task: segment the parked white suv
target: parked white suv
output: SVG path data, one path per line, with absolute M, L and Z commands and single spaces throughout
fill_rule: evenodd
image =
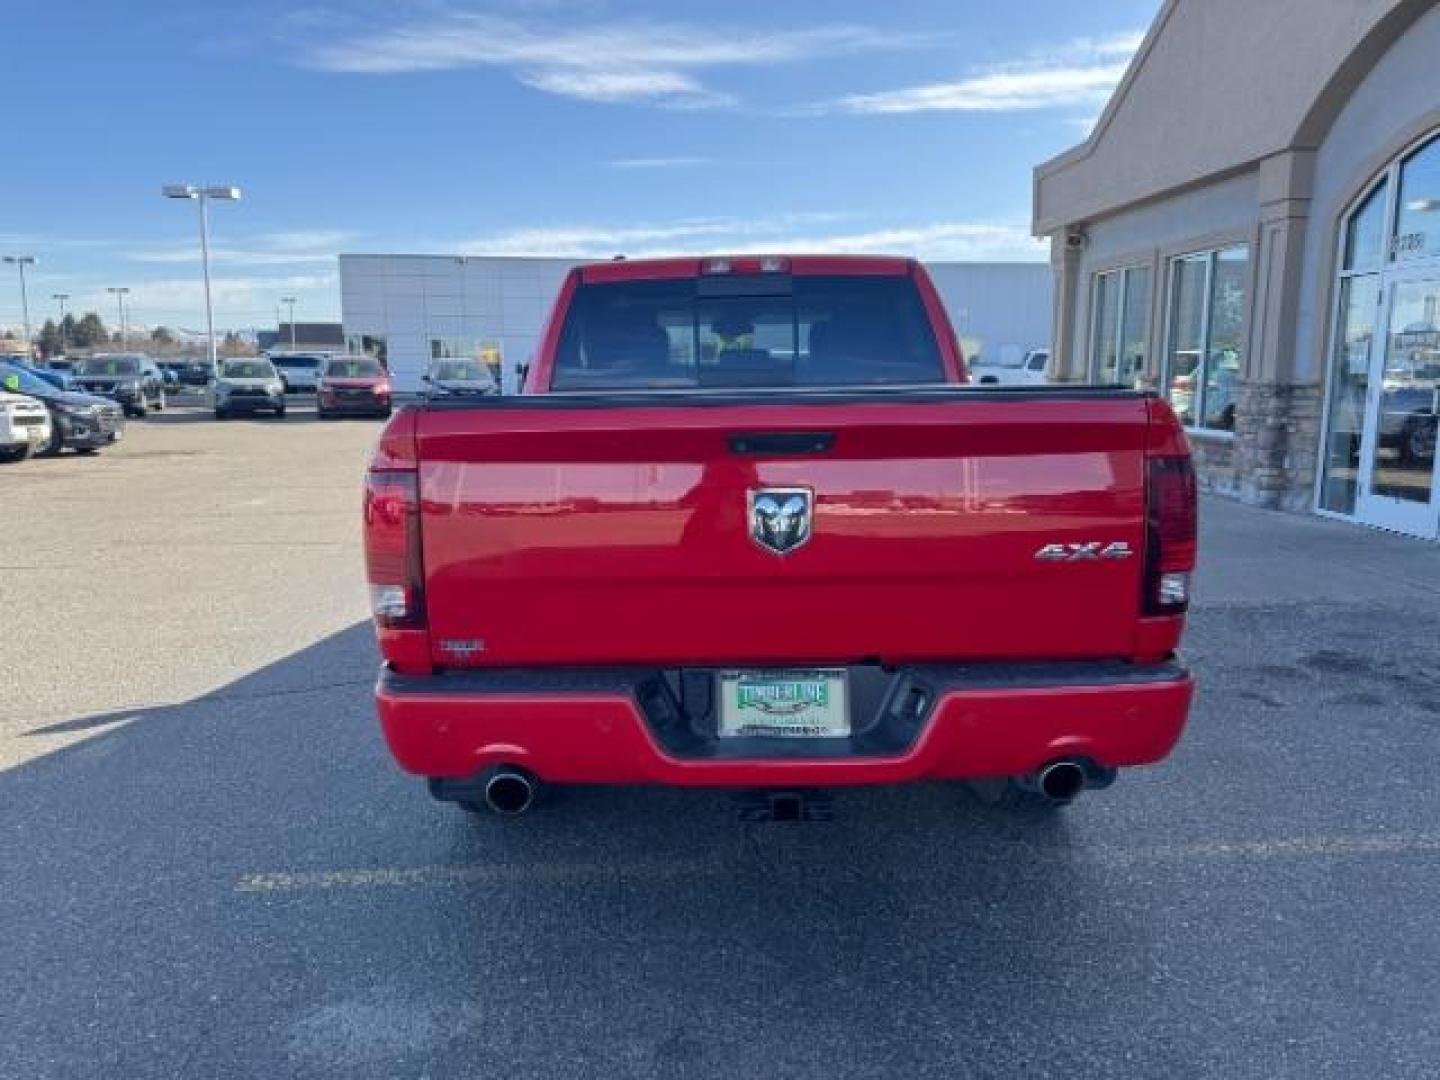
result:
M 286 393 L 314 392 L 318 389 L 319 375 L 330 355 L 326 353 L 280 353 L 270 352 L 268 358 L 278 373 Z
M 1030 349 L 1022 355 L 1002 355 L 997 363 L 980 358 L 970 365 L 970 372 L 973 382 L 983 385 L 1025 385 L 1042 384 L 1047 381 L 1047 371 L 1050 355 L 1050 349 Z
M 49 411 L 43 404 L 30 397 L 0 390 L 0 462 L 10 462 L 22 460 L 38 449 L 45 447 L 51 439 L 52 429 Z

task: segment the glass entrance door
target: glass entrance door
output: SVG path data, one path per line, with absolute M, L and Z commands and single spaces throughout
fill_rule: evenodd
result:
M 1436 481 L 1436 449 L 1437 419 L 1440 415 L 1440 278 L 1412 274 L 1392 276 L 1382 312 L 1383 333 L 1371 348 L 1358 514 L 1367 523 L 1428 539 L 1440 536 L 1440 494 Z

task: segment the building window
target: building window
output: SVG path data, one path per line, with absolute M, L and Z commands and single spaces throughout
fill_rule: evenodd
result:
M 388 371 L 388 356 L 387 339 L 384 335 L 352 334 L 347 337 L 347 351 L 353 355 L 367 355 L 376 358 Z
M 1330 390 L 1328 435 L 1324 447 L 1323 478 L 1320 505 L 1327 510 L 1348 515 L 1355 513 L 1364 430 L 1365 410 L 1370 378 L 1370 359 L 1380 295 L 1380 275 L 1371 273 L 1351 275 L 1342 281 Z
M 1440 139 L 1435 139 L 1402 162 L 1399 172 L 1398 222 L 1391 248 L 1392 258 L 1399 262 L 1440 257 Z
M 1151 270 L 1146 267 L 1131 267 L 1095 275 L 1092 301 L 1092 325 L 1089 370 L 1090 381 L 1097 384 L 1134 385 L 1144 369 L 1149 328 L 1149 315 L 1151 299 Z
M 475 359 L 478 355 L 478 345 L 475 341 L 467 339 L 431 338 L 431 361 L 446 359 Z
M 1193 429 L 1232 432 L 1235 425 L 1235 405 L 1245 353 L 1244 337 L 1248 299 L 1249 249 L 1244 245 L 1192 254 L 1171 260 L 1166 345 L 1165 383 L 1169 400 L 1185 426 Z
M 1414 535 L 1433 537 L 1440 531 L 1440 488 L 1437 484 L 1436 439 L 1440 419 L 1440 222 L 1440 137 L 1434 136 L 1384 169 L 1341 223 L 1339 260 L 1328 367 L 1325 434 L 1321 446 L 1317 503 L 1319 509 Z

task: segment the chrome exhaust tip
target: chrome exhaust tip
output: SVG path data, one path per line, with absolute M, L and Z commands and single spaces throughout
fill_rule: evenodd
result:
M 517 768 L 501 766 L 492 771 L 484 785 L 484 797 L 486 806 L 497 815 L 510 817 L 522 815 L 533 806 L 538 792 L 538 782 L 529 773 Z
M 1036 777 L 1036 785 L 1041 794 L 1054 803 L 1067 803 L 1079 796 L 1086 786 L 1088 777 L 1085 768 L 1080 763 L 1070 760 L 1059 760 L 1042 768 Z

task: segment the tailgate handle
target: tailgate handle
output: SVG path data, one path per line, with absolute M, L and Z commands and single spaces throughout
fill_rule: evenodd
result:
M 729 438 L 729 446 L 731 453 L 738 455 L 803 455 L 827 453 L 834 447 L 835 435 L 831 432 L 754 432 L 732 434 Z

